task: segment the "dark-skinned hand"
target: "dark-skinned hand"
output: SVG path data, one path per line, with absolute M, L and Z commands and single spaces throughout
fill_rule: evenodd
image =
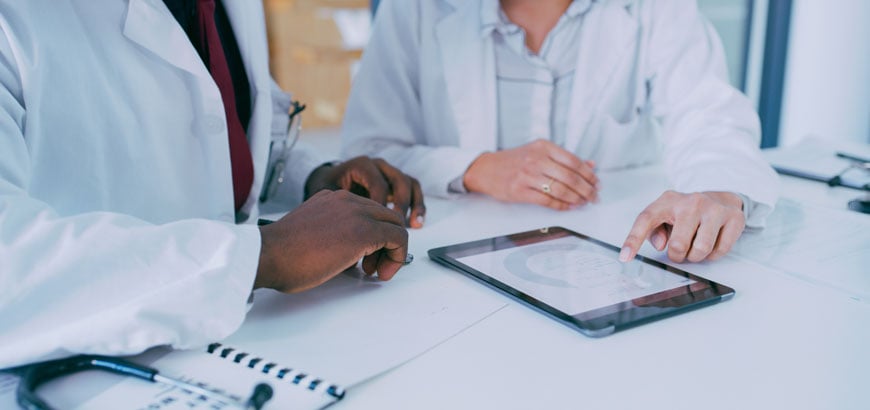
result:
M 317 193 L 299 207 L 276 222 L 260 227 L 262 244 L 258 269 L 254 287 L 275 289 L 285 293 L 298 292 L 316 287 L 362 259 L 363 270 L 368 274 L 377 273 L 379 280 L 390 280 L 404 263 L 408 250 L 408 233 L 399 214 L 375 202 L 344 190 L 334 191 L 325 190 Z
M 423 226 L 426 211 L 421 187 L 417 180 L 405 174 L 382 159 L 359 156 L 336 165 L 325 165 L 313 170 L 306 183 L 305 192 L 306 198 L 322 190 L 345 190 L 370 199 L 382 205 L 390 207 L 400 214 L 407 227 L 418 228 Z

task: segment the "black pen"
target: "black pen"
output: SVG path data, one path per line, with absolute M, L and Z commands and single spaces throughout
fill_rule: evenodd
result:
M 823 182 L 830 185 L 834 178 L 830 178 L 800 171 L 776 166 L 773 166 L 776 172 L 780 174 L 821 182 Z
M 854 155 L 841 152 L 836 152 L 837 157 L 861 163 L 864 165 L 870 164 L 870 159 L 864 158 L 859 157 Z

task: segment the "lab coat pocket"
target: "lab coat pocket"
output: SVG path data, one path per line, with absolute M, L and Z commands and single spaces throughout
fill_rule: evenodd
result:
M 590 145 L 587 158 L 595 160 L 597 168 L 603 170 L 608 170 L 628 168 L 649 164 L 656 161 L 659 156 L 659 149 L 652 124 L 645 112 L 639 110 L 636 114 L 631 116 L 627 121 L 621 122 L 606 114 L 597 116 L 589 134 Z

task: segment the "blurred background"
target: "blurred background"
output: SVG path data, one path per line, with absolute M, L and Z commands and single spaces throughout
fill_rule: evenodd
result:
M 697 0 L 701 10 L 712 23 L 722 38 L 728 62 L 731 83 L 748 95 L 755 104 L 762 120 L 763 147 L 789 146 L 808 136 L 829 140 L 870 143 L 870 0 Z M 354 70 L 365 46 L 379 0 L 264 0 L 272 60 L 272 72 L 280 86 L 308 105 L 305 121 L 306 129 L 333 128 L 340 125 Z

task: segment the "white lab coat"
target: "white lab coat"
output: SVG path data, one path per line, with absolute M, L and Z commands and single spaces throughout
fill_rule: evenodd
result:
M 198 346 L 223 338 L 235 330 L 243 320 L 258 263 L 261 237 L 255 224 L 235 225 L 232 183 L 224 110 L 218 89 L 193 46 L 161 0 L 58 1 L 54 0 L 0 0 L 0 325 L 0 368 L 82 352 L 107 353 L 135 353 L 154 345 Z M 224 0 L 250 80 L 253 111 L 248 132 L 255 170 L 252 192 L 243 210 L 256 221 L 258 193 L 262 185 L 270 138 L 283 138 L 289 97 L 275 88 L 269 74 L 262 2 L 245 0 Z M 297 153 L 292 156 L 289 186 L 299 200 L 303 179 L 321 160 Z
M 604 0 L 595 2 L 581 23 L 578 60 L 574 80 L 565 147 L 585 159 L 594 159 L 601 170 L 619 169 L 662 160 L 674 189 L 685 192 L 728 191 L 744 194 L 759 204 L 747 225 L 760 225 L 777 198 L 777 176 L 759 154 L 760 128 L 758 118 L 747 98 L 728 85 L 724 54 L 714 29 L 700 16 L 693 1 L 669 0 Z M 448 183 L 462 175 L 478 154 L 497 149 L 497 106 L 493 37 L 481 35 L 481 0 L 386 0 L 379 7 L 372 35 L 353 85 L 343 128 L 343 156 L 366 155 L 380 156 L 419 179 L 427 195 L 449 196 Z

